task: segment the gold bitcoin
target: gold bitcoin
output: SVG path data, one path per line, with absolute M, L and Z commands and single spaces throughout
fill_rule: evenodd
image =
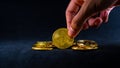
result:
M 69 37 L 68 34 L 68 30 L 65 28 L 60 28 L 56 30 L 53 34 L 52 38 L 53 46 L 54 44 L 57 48 L 61 49 L 65 49 L 68 48 L 73 45 L 74 39 Z

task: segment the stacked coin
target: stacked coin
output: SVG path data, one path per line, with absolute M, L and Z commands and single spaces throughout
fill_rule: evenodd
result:
M 91 40 L 78 40 L 76 43 L 76 45 L 72 46 L 72 49 L 75 50 L 89 50 L 98 49 L 98 45 L 95 41 Z
M 72 50 L 91 50 L 98 49 L 98 45 L 95 41 L 91 40 L 76 40 L 78 41 L 74 41 L 73 45 L 71 47 Z M 53 45 L 52 41 L 38 41 L 33 45 L 32 49 L 35 50 L 53 50 L 54 47 L 57 47 Z
M 56 46 L 52 45 L 52 41 L 38 41 L 33 45 L 32 49 L 35 50 L 52 50 L 54 46 L 55 47 Z

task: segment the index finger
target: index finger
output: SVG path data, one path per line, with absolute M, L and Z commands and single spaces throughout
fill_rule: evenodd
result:
M 70 25 L 71 25 L 71 22 L 73 18 L 78 12 L 80 8 L 80 7 L 83 3 L 85 1 L 81 0 L 71 0 L 67 8 L 66 13 L 66 20 L 68 30 Z

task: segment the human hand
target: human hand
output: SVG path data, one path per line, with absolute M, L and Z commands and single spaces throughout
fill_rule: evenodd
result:
M 92 16 L 87 20 L 85 22 L 81 28 L 83 30 L 85 30 L 89 28 L 90 27 L 94 27 L 98 28 L 102 23 L 107 23 L 108 21 L 109 15 L 112 10 L 115 6 L 113 6 L 111 7 L 106 9 L 100 12 L 99 12 Z
M 68 35 L 71 37 L 76 37 L 81 30 L 83 29 L 87 29 L 91 26 L 98 26 L 96 27 L 101 26 L 99 25 L 103 22 L 107 22 L 110 11 L 115 7 L 112 7 L 113 5 L 114 4 L 118 1 L 116 0 L 104 0 L 106 1 L 102 0 L 89 0 L 85 1 L 81 0 L 71 0 L 71 1 L 66 11 L 66 17 L 67 23 Z

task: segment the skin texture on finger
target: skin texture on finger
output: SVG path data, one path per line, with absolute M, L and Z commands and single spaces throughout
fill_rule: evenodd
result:
M 102 25 L 103 20 L 99 17 L 95 17 L 97 18 L 90 18 L 88 21 L 89 26 L 92 27 L 96 27 L 100 26 L 101 23 Z
M 86 23 L 88 23 L 90 27 L 97 27 L 95 28 L 101 27 L 99 26 L 103 23 L 106 23 L 108 21 L 109 15 L 112 10 L 115 6 L 113 6 L 104 10 L 99 13 L 95 14 L 95 15 L 90 17 L 87 21 Z M 83 24 L 83 26 L 84 26 L 84 25 Z
M 87 20 L 89 21 L 87 23 L 90 25 L 88 26 L 92 26 L 90 27 L 94 26 L 94 24 L 95 18 L 91 18 Z
M 88 29 L 89 27 L 88 23 L 86 23 L 88 22 L 84 23 L 81 29 L 84 30 Z
M 96 13 L 105 9 L 113 5 L 114 2 L 116 2 L 116 0 L 87 0 L 89 1 L 85 1 L 82 6 L 80 10 L 77 14 L 72 20 L 71 25 L 72 31 L 69 31 L 70 38 L 71 37 L 76 37 L 79 33 L 81 30 L 81 28 L 86 19 L 87 19 L 92 15 L 95 13 Z
M 94 5 L 94 4 L 91 3 L 94 1 L 90 0 L 88 1 L 86 1 L 82 6 L 80 10 L 77 14 L 73 19 L 71 25 L 72 30 L 73 29 L 71 32 L 69 29 L 68 33 L 70 37 L 76 37 L 78 34 L 82 29 L 83 24 L 85 20 L 89 15 L 90 17 L 90 13 L 89 12 L 93 13 L 93 10 L 92 10 L 88 12 L 87 12 L 89 8 L 90 10 L 92 6 L 93 9 Z M 87 17 L 87 15 L 88 15 L 88 16 Z
M 108 20 L 109 13 L 105 10 L 101 12 L 100 17 L 102 18 L 103 22 L 107 22 Z
M 67 8 L 66 13 L 66 18 L 67 28 L 68 30 L 71 24 L 71 22 L 73 18 L 78 12 L 80 8 L 80 7 L 83 3 L 85 1 L 81 0 L 71 0 Z M 79 2 L 76 2 L 77 1 Z
M 99 17 L 97 17 L 94 22 L 94 26 L 93 27 L 97 28 L 102 24 L 103 20 Z
M 99 13 L 97 13 L 89 18 L 83 25 L 82 28 L 82 30 L 85 30 L 89 28 L 89 27 L 93 27 L 97 28 L 101 26 L 100 25 L 103 23 L 106 23 L 108 21 L 109 15 L 112 10 L 115 6 L 113 6 L 104 10 Z M 88 24 L 87 25 L 87 23 L 88 23 Z

